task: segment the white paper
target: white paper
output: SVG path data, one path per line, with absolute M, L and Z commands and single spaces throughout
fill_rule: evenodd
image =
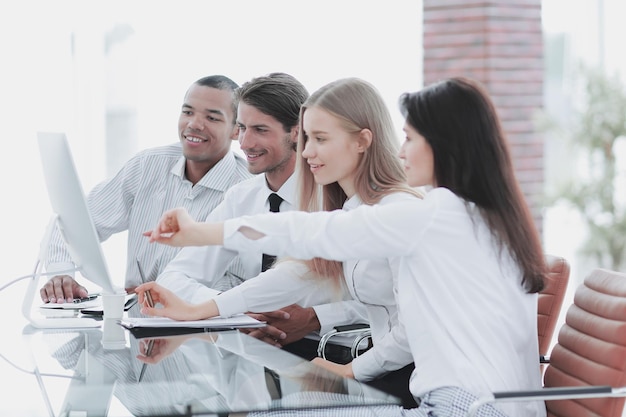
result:
M 120 321 L 121 325 L 127 328 L 137 328 L 141 327 L 148 328 L 201 328 L 245 328 L 266 327 L 265 323 L 257 320 L 245 314 L 241 314 L 230 317 L 216 317 L 204 320 L 190 321 L 179 321 L 166 318 L 153 317 L 143 318 L 125 318 Z

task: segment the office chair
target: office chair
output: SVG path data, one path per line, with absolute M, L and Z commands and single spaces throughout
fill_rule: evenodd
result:
M 468 416 L 473 416 L 481 405 L 501 401 L 513 401 L 546 400 L 547 417 L 617 417 L 622 416 L 626 394 L 626 274 L 602 269 L 596 269 L 590 273 L 576 291 L 573 304 L 568 309 L 565 323 L 560 329 L 557 343 L 552 350 L 550 361 L 544 375 L 544 389 L 532 391 L 497 392 L 476 401 L 469 410 Z
M 549 350 L 562 307 L 568 284 L 570 275 L 570 265 L 564 258 L 552 255 L 546 255 L 546 261 L 548 268 L 548 274 L 545 281 L 545 287 L 540 293 L 538 297 L 538 319 L 537 326 L 538 332 L 539 354 L 545 359 Z
M 359 324 L 336 326 L 321 337 L 319 342 L 317 351 L 318 357 L 326 358 L 326 347 L 330 339 L 336 336 L 342 335 L 343 336 L 354 336 L 354 337 L 351 347 L 351 353 L 352 359 L 356 358 L 361 353 L 371 347 L 371 331 L 368 324 L 359 323 Z M 361 346 L 363 341 L 368 340 L 368 345 L 364 348 Z

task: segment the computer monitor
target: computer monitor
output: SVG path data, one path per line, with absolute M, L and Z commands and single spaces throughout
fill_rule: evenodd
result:
M 83 190 L 79 179 L 65 134 L 59 133 L 39 132 L 38 139 L 44 177 L 51 206 L 57 217 L 57 224 L 72 260 L 81 274 L 106 292 L 113 293 L 114 289 L 96 230 L 87 206 Z
M 45 181 L 51 206 L 56 218 L 56 223 L 61 233 L 76 269 L 86 278 L 101 288 L 103 293 L 111 293 L 115 291 L 96 230 L 87 206 L 85 197 L 74 163 L 66 137 L 64 133 L 38 132 L 37 136 Z M 88 318 L 80 318 L 73 324 L 69 318 L 48 319 L 38 320 L 33 318 L 23 305 L 23 312 L 35 327 L 92 327 L 97 324 L 90 323 Z M 29 292 L 37 292 L 36 283 L 38 276 L 35 276 L 29 287 Z M 45 237 L 42 245 L 49 245 Z M 35 294 L 26 294 L 27 298 Z

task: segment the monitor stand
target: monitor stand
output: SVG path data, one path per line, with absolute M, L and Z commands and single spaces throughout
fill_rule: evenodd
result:
M 38 318 L 33 317 L 32 307 L 34 299 L 38 293 L 37 287 L 41 274 L 41 268 L 46 256 L 51 237 L 52 231 L 56 223 L 56 216 L 53 216 L 48 226 L 40 247 L 40 254 L 23 300 L 22 307 L 22 313 L 32 326 L 41 329 L 83 328 L 88 328 L 101 327 L 101 321 L 86 317 L 48 318 L 44 317 Z

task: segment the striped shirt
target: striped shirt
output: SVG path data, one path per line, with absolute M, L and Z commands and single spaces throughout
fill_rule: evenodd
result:
M 97 185 L 87 196 L 87 204 L 101 243 L 114 234 L 128 230 L 127 262 L 125 284 L 125 288 L 133 287 L 140 284 L 141 280 L 137 265 L 139 259 L 147 281 L 154 280 L 180 249 L 163 245 L 151 244 L 141 233 L 154 227 L 164 211 L 177 207 L 185 207 L 193 218 L 203 221 L 208 215 L 221 201 L 226 190 L 243 180 L 251 177 L 245 160 L 233 152 L 229 153 L 221 160 L 195 185 L 185 178 L 185 159 L 182 153 L 181 144 L 170 145 L 148 149 L 140 152 L 130 159 L 114 177 Z M 59 271 L 73 268 L 70 256 L 58 230 L 53 231 L 46 267 L 47 271 Z M 119 287 L 122 283 L 113 278 L 113 284 Z

